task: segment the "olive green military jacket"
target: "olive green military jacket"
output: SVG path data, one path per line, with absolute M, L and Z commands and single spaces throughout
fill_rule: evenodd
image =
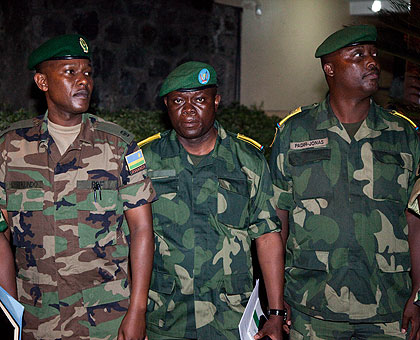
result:
M 123 212 L 154 200 L 155 194 L 145 169 L 130 175 L 124 157 L 139 150 L 131 134 L 120 127 L 89 114 L 83 114 L 81 132 L 62 156 L 48 130 L 47 114 L 43 116 L 17 123 L 2 133 L 0 140 L 0 207 L 7 210 L 9 223 L 16 252 L 17 284 L 18 299 L 25 306 L 23 339 L 111 339 L 116 338 L 119 325 L 128 308 L 130 291 L 127 279 L 129 247 L 128 243 L 129 231 Z
M 387 111 L 372 102 L 367 117 L 353 138 L 349 136 L 330 108 L 327 97 L 321 104 L 303 108 L 301 112 L 292 116 L 279 127 L 273 146 L 270 163 L 278 208 L 289 212 L 289 235 L 286 248 L 285 299 L 295 308 L 307 314 L 329 320 L 340 320 L 354 322 L 387 322 L 401 319 L 404 306 L 411 292 L 410 267 L 410 258 L 407 238 L 408 230 L 405 212 L 410 192 L 413 186 L 420 155 L 419 142 L 415 130 L 406 120 Z
M 147 313 L 147 327 L 154 332 L 169 337 L 204 339 L 239 339 L 238 324 L 253 287 L 252 266 L 250 248 L 252 240 L 266 233 L 279 230 L 273 207 L 273 189 L 267 164 L 261 152 L 225 130 L 216 122 L 218 137 L 213 151 L 195 167 L 188 154 L 179 142 L 174 130 L 163 133 L 160 138 L 142 147 L 151 179 L 159 197 L 152 205 L 155 236 L 155 257 Z

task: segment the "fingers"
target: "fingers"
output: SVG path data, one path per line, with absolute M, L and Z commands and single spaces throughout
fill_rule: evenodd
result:
M 261 331 L 257 332 L 254 336 L 254 339 L 256 340 L 260 339 L 265 335 L 261 332 L 263 331 Z

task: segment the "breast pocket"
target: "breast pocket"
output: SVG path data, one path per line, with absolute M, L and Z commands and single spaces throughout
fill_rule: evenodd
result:
M 234 228 L 242 229 L 249 224 L 249 196 L 248 183 L 246 178 L 220 178 L 219 176 L 218 181 L 217 204 L 217 218 L 219 222 Z
M 89 180 L 77 181 L 77 190 L 76 195 L 78 215 L 78 226 L 79 246 L 82 248 L 91 248 L 97 245 L 101 246 L 114 245 L 117 243 L 117 238 L 122 236 L 117 234 L 118 224 L 117 218 L 122 214 L 118 211 L 118 184 L 116 180 L 99 181 Z
M 372 150 L 373 156 L 373 197 L 376 199 L 384 199 L 402 202 L 406 201 L 408 197 L 408 192 L 407 194 L 410 176 L 413 170 L 413 160 L 412 155 L 404 153 L 400 153 L 378 150 Z
M 178 193 L 179 191 L 179 181 L 174 169 L 168 169 L 170 170 L 150 171 L 149 175 L 152 180 L 152 183 L 159 199 L 152 204 L 154 224 L 155 228 L 167 227 L 182 222 L 180 219 L 180 214 L 187 218 L 188 216 L 188 211 L 183 213 L 182 214 L 183 206 L 179 199 Z
M 288 161 L 291 167 L 290 173 L 291 171 L 293 182 L 293 192 L 295 200 L 296 201 L 307 199 L 323 197 L 330 197 L 332 194 L 332 190 L 330 178 L 330 173 L 335 170 L 331 168 L 331 149 L 327 148 L 318 148 L 320 149 L 298 150 L 289 152 L 288 157 Z
M 11 188 L 6 190 L 7 200 L 7 205 L 6 209 L 9 211 L 34 211 L 43 210 L 44 200 L 44 190 L 41 188 L 29 188 L 15 189 Z

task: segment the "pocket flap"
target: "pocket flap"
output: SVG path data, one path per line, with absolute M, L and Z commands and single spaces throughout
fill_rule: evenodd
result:
M 24 189 L 12 190 L 9 192 L 7 192 L 7 205 L 6 209 L 9 211 L 36 211 L 43 210 L 44 200 L 44 193 L 43 189 L 37 188 L 33 188 L 29 189 Z
M 331 148 L 320 148 L 318 149 L 314 149 L 299 151 L 293 151 L 289 152 L 289 157 L 288 155 L 290 165 L 295 166 L 303 165 L 309 163 L 316 162 L 324 160 L 329 160 L 331 157 Z
M 101 284 L 97 286 L 83 290 L 82 293 L 84 303 L 84 307 L 91 307 L 110 303 L 124 300 L 129 298 L 130 294 L 130 290 L 126 279 L 122 279 Z
M 171 294 L 174 289 L 175 284 L 175 280 L 174 276 L 166 273 L 155 271 L 153 271 L 152 274 L 151 284 L 150 286 L 151 290 L 155 291 L 159 293 L 167 294 Z
M 399 166 L 403 168 L 407 168 L 410 171 L 412 171 L 412 156 L 407 154 L 404 155 L 407 156 L 411 156 L 411 163 L 408 158 L 406 162 L 400 153 L 378 150 L 372 150 L 373 156 L 374 154 L 375 159 L 382 163 L 389 164 L 394 164 Z
M 173 193 L 177 193 L 178 191 L 178 177 L 162 177 L 158 176 L 160 177 L 151 177 L 153 186 L 158 196 L 160 196 L 164 194 Z
M 328 271 L 328 265 L 329 251 L 321 251 L 303 250 L 300 251 L 295 251 L 293 259 L 293 267 L 312 270 Z
M 97 212 L 112 211 L 117 209 L 118 193 L 118 184 L 116 180 L 104 181 L 95 181 L 88 180 L 84 181 L 77 181 L 77 190 L 76 194 L 77 198 L 77 209 L 85 211 Z M 99 183 L 100 187 L 94 189 L 94 183 Z

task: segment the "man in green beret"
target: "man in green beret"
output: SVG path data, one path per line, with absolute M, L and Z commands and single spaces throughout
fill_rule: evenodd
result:
M 415 125 L 401 114 L 387 110 L 375 104 L 371 96 L 378 90 L 380 69 L 376 44 L 377 31 L 373 26 L 362 25 L 347 27 L 332 34 L 318 48 L 315 55 L 321 62 L 330 92 L 321 103 L 299 108 L 278 124 L 270 161 L 270 166 L 277 199 L 277 213 L 282 223 L 282 234 L 286 249 L 285 264 L 285 300 L 291 308 L 290 339 L 396 339 L 403 338 L 420 339 L 420 308 L 412 303 L 420 286 L 420 219 L 406 210 L 409 196 L 414 184 L 420 156 L 420 148 Z
M 93 88 L 91 57 L 91 48 L 87 39 L 80 35 L 72 34 L 52 38 L 30 54 L 28 68 L 36 70 L 34 80 L 39 89 L 45 93 L 48 109 L 45 115 L 13 124 L 0 134 L 0 207 L 9 225 L 0 232 L 1 255 L 3 259 L 0 263 L 0 284 L 21 302 L 25 308 L 22 339 L 146 339 L 145 314 L 153 257 L 153 234 L 150 202 L 155 201 L 155 193 L 147 173 L 144 157 L 130 133 L 117 125 L 87 113 Z M 15 248 L 14 264 L 9 239 Z M 129 264 L 131 269 L 131 280 L 128 274 Z
M 160 93 L 164 100 L 173 129 L 150 137 L 140 143 L 148 166 L 148 171 L 160 200 L 152 204 L 155 239 L 155 251 L 152 278 L 147 309 L 147 332 L 150 340 L 167 339 L 234 340 L 239 339 L 238 325 L 253 287 L 251 252 L 251 240 L 255 239 L 258 256 L 267 288 L 270 312 L 269 320 L 254 339 L 261 339 L 266 334 L 273 340 L 282 339 L 282 326 L 284 314 L 282 295 L 283 285 L 283 251 L 279 227 L 274 208 L 272 184 L 267 164 L 258 143 L 244 136 L 226 131 L 214 118 L 221 98 L 217 91 L 217 76 L 213 66 L 204 63 L 191 61 L 179 66 L 164 80 Z

